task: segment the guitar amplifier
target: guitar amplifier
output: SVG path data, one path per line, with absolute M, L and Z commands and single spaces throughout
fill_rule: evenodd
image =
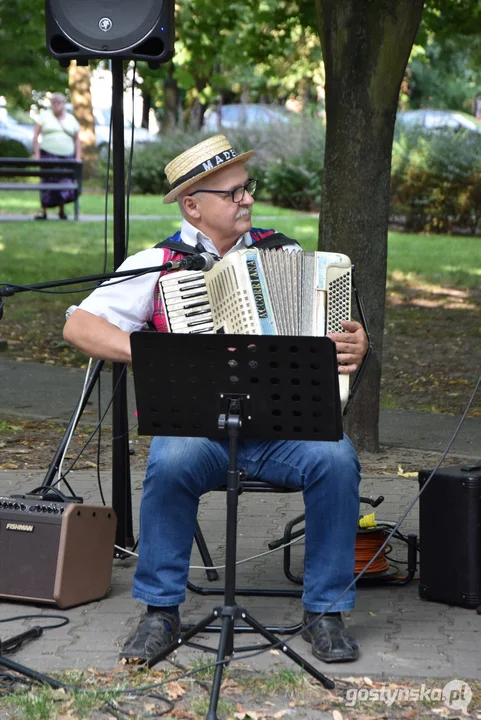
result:
M 461 465 L 438 469 L 420 497 L 420 576 L 419 595 L 426 599 L 469 608 L 475 608 L 481 605 L 481 465 Z M 420 470 L 419 483 L 422 488 L 432 471 Z
M 38 603 L 53 603 L 63 609 L 104 597 L 110 588 L 116 527 L 116 515 L 111 507 L 44 500 L 27 495 L 18 497 L 0 497 L 0 597 L 9 600 L 20 600 Z

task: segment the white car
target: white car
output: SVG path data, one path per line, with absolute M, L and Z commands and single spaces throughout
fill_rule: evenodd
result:
M 0 115 L 0 138 L 3 138 L 16 141 L 22 145 L 30 155 L 33 151 L 33 126 L 22 125 L 5 112 Z
M 203 128 L 209 131 L 216 132 L 222 129 L 245 127 L 257 127 L 275 123 L 286 125 L 296 114 L 276 105 L 268 104 L 242 103 L 240 104 L 231 104 L 223 105 L 220 109 L 220 119 L 218 109 L 214 108 L 209 108 L 205 113 L 203 123 Z
M 421 127 L 429 131 L 448 131 L 457 132 L 461 130 L 481 133 L 481 121 L 467 113 L 460 111 L 451 111 L 428 109 L 420 109 L 418 110 L 408 110 L 397 114 L 396 122 L 398 126 L 411 128 Z
M 95 129 L 96 141 L 100 154 L 105 156 L 108 148 L 110 133 L 110 124 L 111 112 L 110 108 L 94 108 L 93 111 L 95 123 Z M 158 141 L 158 136 L 151 133 L 145 128 L 139 127 L 134 127 L 134 145 L 138 143 L 148 143 Z M 124 144 L 127 149 L 131 146 L 132 138 L 132 125 L 130 120 L 124 116 Z

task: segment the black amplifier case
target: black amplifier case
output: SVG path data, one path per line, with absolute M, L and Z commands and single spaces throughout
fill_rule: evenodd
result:
M 24 496 L 22 498 L 0 497 L 0 597 L 9 600 L 54 603 L 61 608 L 67 608 L 106 596 L 110 587 L 116 527 L 116 514 L 110 507 L 72 503 L 55 502 Z
M 481 607 L 481 464 L 472 466 L 464 465 L 442 468 L 437 471 L 422 494 L 420 500 L 420 580 L 419 593 L 421 598 L 469 608 Z M 422 469 L 419 473 L 419 483 L 421 489 L 432 472 Z

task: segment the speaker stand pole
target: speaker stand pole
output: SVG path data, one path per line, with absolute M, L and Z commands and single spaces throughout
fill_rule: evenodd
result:
M 128 414 L 127 409 L 127 368 L 125 364 L 113 362 L 112 444 L 112 506 L 117 516 L 117 528 L 115 544 L 121 547 L 132 547 L 134 543 L 132 523 L 131 485 L 130 470 Z M 124 147 L 123 82 L 124 78 L 122 58 L 115 57 L 111 59 L 112 82 L 113 190 L 113 228 L 114 270 L 125 260 L 126 251 L 125 226 L 125 170 Z

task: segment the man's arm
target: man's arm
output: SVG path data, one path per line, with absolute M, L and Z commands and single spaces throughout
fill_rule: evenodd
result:
M 361 324 L 356 321 L 341 321 L 342 326 L 346 332 L 340 333 L 331 333 L 327 336 L 336 343 L 337 356 L 340 374 L 349 374 L 355 372 L 361 363 L 363 358 L 367 351 L 368 347 L 368 340 L 365 332 Z
M 90 357 L 98 359 L 127 363 L 131 363 L 130 333 L 120 329 L 103 318 L 78 308 L 70 315 L 64 327 L 63 336 L 65 340 Z

